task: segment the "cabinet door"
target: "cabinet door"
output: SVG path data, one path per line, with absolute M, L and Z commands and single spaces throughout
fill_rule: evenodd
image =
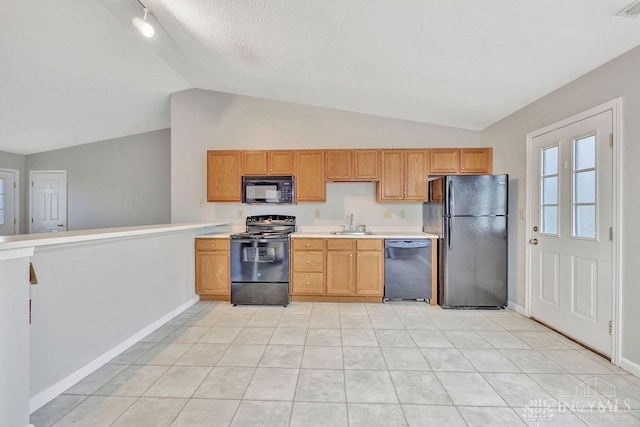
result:
M 353 152 L 350 150 L 326 150 L 326 179 L 329 181 L 350 181 L 353 177 L 353 172 L 352 168 L 353 160 Z
M 356 274 L 357 295 L 362 296 L 383 296 L 384 259 L 382 251 L 357 251 Z
M 268 165 L 269 169 L 268 173 L 271 175 L 292 175 L 294 172 L 294 151 L 269 151 L 268 154 Z
M 324 294 L 324 277 L 323 273 L 315 272 L 292 272 L 292 294 L 297 295 L 320 295 Z
M 242 151 L 207 151 L 207 200 L 210 202 L 221 202 L 225 201 L 234 202 L 241 201 Z
M 230 278 L 229 253 L 226 251 L 196 251 L 196 293 L 200 295 L 206 295 L 229 296 L 230 288 Z
M 296 197 L 297 201 L 326 201 L 325 167 L 325 153 L 321 150 L 305 150 L 295 152 L 295 157 Z
M 404 152 L 401 150 L 381 150 L 381 163 L 382 167 L 380 180 L 378 184 L 378 200 L 402 200 L 404 197 Z
M 327 260 L 326 267 L 326 291 L 327 295 L 339 295 L 348 296 L 356 294 L 354 268 L 355 264 L 354 251 L 326 251 Z
M 378 150 L 353 150 L 353 166 L 354 172 L 352 177 L 356 180 L 379 180 L 379 154 Z
M 405 153 L 405 200 L 420 201 L 427 201 L 427 186 L 428 174 L 427 170 L 428 166 L 428 154 L 427 150 L 407 150 Z
M 265 175 L 268 173 L 267 168 L 267 151 L 243 151 L 243 175 Z
M 429 162 L 429 173 L 438 175 L 447 174 L 455 174 L 459 172 L 459 149 L 455 148 L 448 149 L 433 149 L 429 150 L 430 161 Z
M 492 171 L 492 148 L 462 148 L 460 151 L 460 173 L 479 174 L 490 174 Z

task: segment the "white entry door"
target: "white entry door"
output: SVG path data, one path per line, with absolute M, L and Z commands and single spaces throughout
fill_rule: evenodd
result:
M 2 169 L 0 172 L 0 236 L 14 235 L 18 233 L 17 226 L 17 217 L 16 213 L 17 205 L 16 199 L 17 191 L 16 185 L 17 177 L 17 172 L 15 171 Z
M 65 231 L 67 230 L 67 175 L 66 171 L 30 171 L 30 213 L 31 217 L 30 224 L 30 232 L 35 233 Z
M 610 140 L 612 133 L 612 112 L 609 110 L 531 139 L 531 187 L 530 198 L 532 231 L 530 229 L 531 307 L 532 317 L 607 355 L 613 353 L 609 326 L 612 318 L 612 245 L 610 237 L 613 215 L 612 195 L 613 191 L 612 163 L 613 158 Z

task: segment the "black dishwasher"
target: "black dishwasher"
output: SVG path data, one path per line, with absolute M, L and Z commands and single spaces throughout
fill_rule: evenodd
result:
M 418 240 L 385 240 L 385 267 L 384 300 L 431 300 L 432 270 L 431 258 L 432 244 L 430 239 L 422 239 Z

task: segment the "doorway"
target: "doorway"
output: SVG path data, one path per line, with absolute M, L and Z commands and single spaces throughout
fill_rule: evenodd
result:
M 617 226 L 616 192 L 618 183 L 615 171 L 614 144 L 619 111 L 612 104 L 606 104 L 528 135 L 527 232 L 528 239 L 527 256 L 527 314 L 591 348 L 615 360 L 614 320 L 617 314 L 617 280 L 615 234 Z
M 35 233 L 67 231 L 67 170 L 44 170 L 42 171 L 29 171 L 30 188 L 29 207 L 30 220 L 29 223 L 29 233 Z
M 0 236 L 6 236 L 19 234 L 19 171 L 11 169 L 0 169 Z

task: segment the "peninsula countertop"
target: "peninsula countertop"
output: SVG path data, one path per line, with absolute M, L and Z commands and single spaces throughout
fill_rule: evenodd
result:
M 0 250 L 16 249 L 21 248 L 65 244 L 118 238 L 182 231 L 185 230 L 202 230 L 202 232 L 210 232 L 215 227 L 229 226 L 232 224 L 227 221 L 213 222 L 202 222 L 171 224 L 164 224 L 137 226 L 81 230 L 61 232 L 28 234 L 0 237 Z

